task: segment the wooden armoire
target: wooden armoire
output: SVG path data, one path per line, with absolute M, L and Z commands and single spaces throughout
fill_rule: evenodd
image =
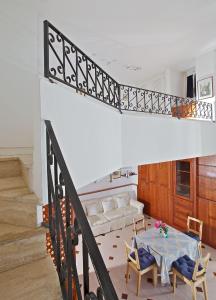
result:
M 187 217 L 192 216 L 197 218 L 203 220 L 204 224 L 203 233 L 203 241 L 208 244 L 216 248 L 216 156 L 204 157 L 165 162 L 138 166 L 138 200 L 145 204 L 145 213 L 157 219 L 159 219 L 176 228 L 183 231 L 186 230 Z

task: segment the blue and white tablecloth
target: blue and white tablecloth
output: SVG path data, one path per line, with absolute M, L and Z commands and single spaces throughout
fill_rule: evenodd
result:
M 172 262 L 184 255 L 188 255 L 192 260 L 196 260 L 199 256 L 198 246 L 198 242 L 185 234 L 169 226 L 168 238 L 161 237 L 159 230 L 155 228 L 152 228 L 139 234 L 135 236 L 133 244 L 139 249 L 143 247 L 147 250 L 149 250 L 151 254 L 155 257 L 157 264 L 160 269 L 161 277 L 161 282 L 163 285 L 170 284 L 169 271 L 171 270 Z

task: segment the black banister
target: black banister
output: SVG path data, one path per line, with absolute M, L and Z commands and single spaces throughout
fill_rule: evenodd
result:
M 84 281 L 84 299 L 113 300 L 117 300 L 118 298 L 98 247 L 87 219 L 74 185 L 64 159 L 50 121 L 46 120 L 47 144 L 47 163 L 48 185 L 49 217 L 49 224 L 50 234 L 54 251 L 55 262 L 60 281 L 63 298 L 65 300 L 70 300 L 74 299 L 72 295 L 77 294 L 79 300 L 83 299 L 81 293 L 74 255 L 75 247 L 78 244 L 79 234 L 82 234 L 83 242 L 83 255 L 84 269 L 85 273 L 83 277 Z M 92 292 L 89 291 L 89 278 L 88 273 L 88 255 L 90 256 L 100 287 L 97 291 L 97 296 Z M 61 210 L 61 203 L 64 203 L 66 210 L 66 221 L 64 221 Z M 61 249 L 63 249 L 64 255 L 64 260 L 60 254 Z M 75 216 L 73 216 L 73 211 Z
M 98 65 L 87 55 L 73 43 L 63 34 L 48 21 L 44 21 L 44 77 L 56 80 L 92 97 L 119 110 L 119 112 L 126 111 L 160 114 L 179 118 L 191 118 L 209 120 L 213 119 L 212 103 L 186 98 L 179 97 L 164 93 L 126 85 L 120 84 Z

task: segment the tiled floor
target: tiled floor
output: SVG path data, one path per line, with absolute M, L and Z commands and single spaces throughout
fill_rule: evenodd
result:
M 126 255 L 124 245 L 124 240 L 130 244 L 133 236 L 133 229 L 131 225 L 121 230 L 114 231 L 105 235 L 99 236 L 96 239 L 100 250 L 116 290 L 120 300 L 122 299 L 133 300 L 135 299 L 140 300 L 170 300 L 168 299 L 183 300 L 192 299 L 192 296 L 190 288 L 182 282 L 178 283 L 177 291 L 175 295 L 172 294 L 171 287 L 167 287 L 161 286 L 160 281 L 159 282 L 157 288 L 153 288 L 151 277 L 151 272 L 143 276 L 141 284 L 140 296 L 136 298 L 136 278 L 133 271 L 131 271 L 131 276 L 128 285 L 125 284 Z M 203 255 L 210 251 L 211 255 L 211 260 L 208 267 L 207 278 L 207 282 L 209 294 L 209 300 L 216 300 L 216 250 L 208 246 L 204 246 L 203 251 Z M 90 288 L 94 291 L 98 285 L 93 269 L 92 265 L 90 265 Z M 77 248 L 77 264 L 79 268 L 78 271 L 80 275 L 80 280 L 82 284 L 82 265 L 81 248 Z M 205 299 L 202 290 L 203 289 L 198 289 L 197 300 Z M 154 220 L 149 217 L 148 222 L 149 229 L 153 226 Z

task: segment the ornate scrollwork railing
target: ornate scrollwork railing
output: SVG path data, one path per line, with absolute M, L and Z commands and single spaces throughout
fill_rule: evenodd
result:
M 120 109 L 119 87 L 118 83 L 72 42 L 51 24 L 47 21 L 44 21 L 44 73 L 45 77 L 54 79 L 74 88 L 79 91 L 89 95 L 113 107 Z
M 48 211 L 49 229 L 53 252 L 54 261 L 59 278 L 63 300 L 69 300 L 75 299 L 82 300 L 118 300 L 116 293 L 110 278 L 102 257 L 90 227 L 70 175 L 66 165 L 50 121 L 45 121 L 46 127 L 47 157 L 48 200 Z M 83 294 L 81 291 L 76 264 L 75 253 L 75 249 L 79 242 L 81 235 L 82 237 L 83 273 Z M 89 290 L 89 258 L 90 256 L 96 274 L 98 279 L 99 285 L 96 294 Z M 64 208 L 65 214 L 61 209 Z
M 44 20 L 44 73 L 45 77 L 59 81 L 75 89 L 117 109 L 121 112 L 126 111 L 141 112 L 168 115 L 179 118 L 191 118 L 209 120 L 213 120 L 212 104 L 202 101 L 198 101 L 191 99 L 183 98 L 163 93 L 130 86 L 122 85 L 115 80 L 73 43 L 64 35 L 50 23 Z
M 183 98 L 167 94 L 134 87 L 123 85 L 121 85 L 120 88 L 121 110 L 141 112 L 158 114 L 169 115 L 179 118 L 192 118 L 201 119 L 212 120 L 212 104 L 207 102 L 199 101 L 187 98 Z

